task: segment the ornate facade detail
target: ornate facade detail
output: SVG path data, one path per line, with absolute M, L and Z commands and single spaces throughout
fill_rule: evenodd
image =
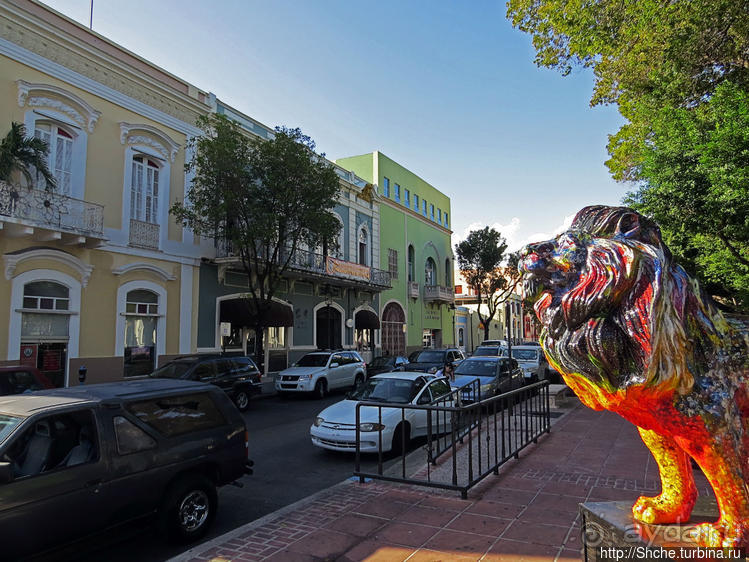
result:
M 173 162 L 180 145 L 174 141 L 162 132 L 154 127 L 142 124 L 132 124 L 124 122 L 120 122 L 120 140 L 122 144 L 135 145 L 143 145 L 152 148 L 162 156 L 166 160 Z
M 80 276 L 81 285 L 85 288 L 87 285 L 94 267 L 82 261 L 78 258 L 65 252 L 51 248 L 38 248 L 19 253 L 9 254 L 4 254 L 3 258 L 5 266 L 5 276 L 7 280 L 11 280 L 14 276 L 15 269 L 22 262 L 34 259 L 49 260 L 64 264 L 77 272 Z
M 45 107 L 53 109 L 67 116 L 91 134 L 101 113 L 79 97 L 61 88 L 50 85 L 29 83 L 18 79 L 18 101 L 19 107 Z
M 172 281 L 178 278 L 172 273 L 170 273 L 164 269 L 155 265 L 143 262 L 136 262 L 138 263 L 133 263 L 114 268 L 111 270 L 113 274 L 119 276 L 134 271 L 147 271 L 156 275 L 164 281 Z

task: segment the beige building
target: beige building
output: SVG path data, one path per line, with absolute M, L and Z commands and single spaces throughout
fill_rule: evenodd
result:
M 50 145 L 49 165 L 58 183 L 50 192 L 42 184 L 26 185 L 20 176 L 0 185 L 0 252 L 3 268 L 0 277 L 0 354 L 0 364 L 27 363 L 37 366 L 59 385 L 77 383 L 78 367 L 85 364 L 92 383 L 148 372 L 167 356 L 195 351 L 197 338 L 198 273 L 201 255 L 214 252 L 212 242 L 202 243 L 168 214 L 169 203 L 183 198 L 190 179 L 184 171 L 187 138 L 199 133 L 194 124 L 197 117 L 212 110 L 215 98 L 43 5 L 30 0 L 5 0 L 0 6 L 0 138 L 5 136 L 14 122 L 24 123 L 28 134 L 45 139 Z

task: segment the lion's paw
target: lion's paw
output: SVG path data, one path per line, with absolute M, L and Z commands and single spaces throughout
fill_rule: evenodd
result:
M 744 548 L 749 546 L 749 522 L 719 521 L 715 523 L 705 523 L 695 526 L 692 530 L 690 534 L 692 538 L 698 545 L 703 547 L 724 548 Z
M 693 503 L 681 501 L 662 495 L 651 497 L 641 496 L 634 504 L 632 509 L 633 517 L 637 520 L 649 524 L 664 524 L 684 522 L 688 519 L 692 511 Z

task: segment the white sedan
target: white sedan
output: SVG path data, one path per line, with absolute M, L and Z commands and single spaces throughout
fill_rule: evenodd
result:
M 356 451 L 356 404 L 361 401 L 391 403 L 395 405 L 426 405 L 452 392 L 447 378 L 412 372 L 392 372 L 374 376 L 351 393 L 343 400 L 323 410 L 315 419 L 310 429 L 312 443 L 318 447 L 339 451 Z M 382 440 L 382 452 L 407 450 L 410 438 L 427 435 L 427 411 L 397 407 L 381 407 L 381 420 L 378 407 L 363 406 L 360 412 L 360 452 L 378 452 L 380 439 Z M 432 413 L 433 432 L 437 432 L 444 416 Z M 454 403 L 448 395 L 446 400 L 437 402 L 441 406 L 450 406 Z M 400 427 L 405 416 L 405 428 Z

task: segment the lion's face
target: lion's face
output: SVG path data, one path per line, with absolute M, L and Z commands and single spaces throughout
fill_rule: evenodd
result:
M 529 245 L 523 250 L 520 268 L 524 275 L 525 297 L 535 302 L 534 308 L 543 327 L 541 339 L 547 355 L 565 373 L 582 375 L 598 386 L 612 390 L 644 382 L 644 370 L 650 351 L 650 326 L 651 308 L 663 262 L 668 251 L 663 247 L 657 226 L 630 209 L 617 207 L 587 207 L 578 213 L 569 230 L 553 240 Z

